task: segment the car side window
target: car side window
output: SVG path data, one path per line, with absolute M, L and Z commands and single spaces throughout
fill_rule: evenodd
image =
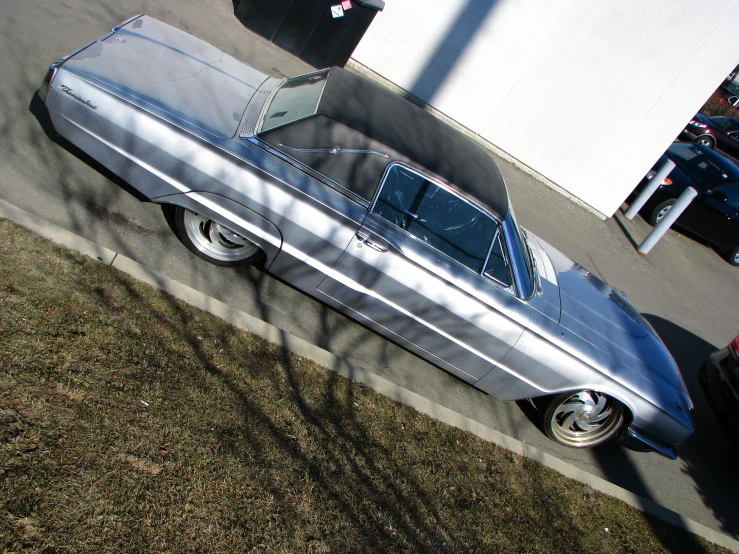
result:
M 449 257 L 481 275 L 496 232 L 496 223 L 491 217 L 452 192 L 432 182 L 422 175 L 400 165 L 392 165 L 388 170 L 372 210 L 376 214 Z
M 717 156 L 712 152 L 708 154 L 695 145 L 691 144 L 689 145 L 677 144 L 670 148 L 670 151 L 674 157 L 676 164 L 701 186 L 704 187 L 719 183 L 729 178 L 730 169 L 719 166 L 710 156 Z M 726 163 L 730 165 L 728 161 Z

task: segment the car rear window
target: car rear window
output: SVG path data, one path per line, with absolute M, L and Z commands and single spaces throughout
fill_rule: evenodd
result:
M 272 100 L 266 112 L 260 132 L 265 132 L 270 130 L 316 114 L 318 106 L 328 75 L 328 69 L 318 72 L 293 78 L 285 82 L 279 89 Z
M 714 152 L 693 144 L 681 143 L 674 143 L 669 150 L 670 156 L 676 164 L 700 186 L 707 186 L 722 182 L 728 179 L 739 179 L 739 169 L 730 162 Z

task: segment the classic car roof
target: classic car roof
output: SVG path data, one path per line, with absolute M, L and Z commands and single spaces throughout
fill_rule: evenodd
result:
M 334 67 L 330 71 L 327 83 L 318 107 L 318 113 L 344 124 L 393 149 L 418 165 L 439 176 L 487 205 L 503 220 L 507 215 L 509 207 L 507 191 L 500 170 L 491 155 L 477 143 L 431 114 L 378 84 L 342 68 Z

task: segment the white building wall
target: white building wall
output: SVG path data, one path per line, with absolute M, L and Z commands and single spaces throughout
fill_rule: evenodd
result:
M 378 14 L 353 56 L 355 60 L 414 94 L 538 172 L 604 215 L 612 215 L 682 128 L 739 61 L 739 7 L 736 0 L 527 0 L 388 0 L 385 10 Z

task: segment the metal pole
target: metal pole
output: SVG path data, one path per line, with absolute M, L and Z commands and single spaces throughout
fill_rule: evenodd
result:
M 625 212 L 625 216 L 628 220 L 632 220 L 633 218 L 657 189 L 665 180 L 675 166 L 675 164 L 672 160 L 667 159 L 654 176 Z
M 639 246 L 638 250 L 642 255 L 646 255 L 651 249 L 666 232 L 678 217 L 682 214 L 698 193 L 696 189 L 688 186 L 669 210 Z

